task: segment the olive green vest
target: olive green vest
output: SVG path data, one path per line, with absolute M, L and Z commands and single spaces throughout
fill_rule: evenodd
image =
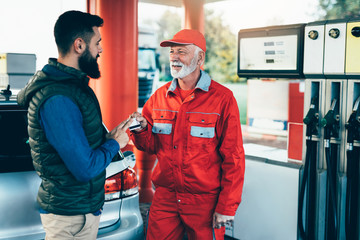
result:
M 62 77 L 59 79 L 53 76 L 49 77 L 45 73 L 41 71 L 37 73 L 25 89 L 20 92 L 18 96 L 18 101 L 20 105 L 28 105 L 28 122 L 29 142 L 31 149 L 31 153 L 35 169 L 42 179 L 41 185 L 39 189 L 37 200 L 41 208 L 46 211 L 51 213 L 63 215 L 73 215 L 91 213 L 98 211 L 104 205 L 104 194 L 105 170 L 100 174 L 88 182 L 81 182 L 77 181 L 67 168 L 57 152 L 49 143 L 41 126 L 39 120 L 39 110 L 42 104 L 49 98 L 56 95 L 63 95 L 69 97 L 80 109 L 83 119 L 83 128 L 88 141 L 91 148 L 95 149 L 101 145 L 105 140 L 105 133 L 102 127 L 102 122 L 99 104 L 95 95 L 88 85 L 88 78 L 81 72 L 58 63 L 50 63 L 64 71 L 70 70 L 72 76 Z

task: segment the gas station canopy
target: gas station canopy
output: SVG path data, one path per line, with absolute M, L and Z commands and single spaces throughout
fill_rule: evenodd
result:
M 182 7 L 183 5 L 183 0 L 139 0 L 139 2 L 148 3 L 163 5 L 171 6 L 176 7 Z M 223 1 L 225 0 L 203 0 L 205 4 L 207 3 L 211 3 L 216 2 Z

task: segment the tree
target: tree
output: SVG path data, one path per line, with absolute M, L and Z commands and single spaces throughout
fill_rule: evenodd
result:
M 215 15 L 214 11 L 205 9 L 205 37 L 207 41 L 207 49 L 205 63 L 205 69 L 210 75 L 214 80 L 221 82 L 233 82 L 238 80 L 237 71 L 237 42 L 236 37 L 230 30 L 229 26 L 224 26 L 220 15 Z
M 205 9 L 205 37 L 207 41 L 207 48 L 204 68 L 214 80 L 221 82 L 233 82 L 239 79 L 236 73 L 237 69 L 237 60 L 236 56 L 237 48 L 236 36 L 231 32 L 229 26 L 224 26 L 222 21 L 221 16 L 215 16 L 213 11 Z M 171 39 L 175 33 L 181 30 L 181 16 L 175 12 L 167 10 L 156 23 L 159 26 L 158 35 L 159 40 Z M 169 72 L 169 61 L 168 57 L 169 51 L 167 48 L 159 48 L 160 58 L 160 62 L 163 70 L 161 76 L 161 80 L 167 81 L 172 79 Z
M 175 33 L 181 30 L 181 19 L 180 15 L 175 12 L 169 11 L 171 10 L 166 10 L 159 20 L 157 22 L 159 29 L 157 35 L 158 33 L 158 38 L 160 41 L 168 39 L 171 39 L 174 35 Z M 169 59 L 169 49 L 167 48 L 163 48 L 159 47 L 158 51 L 160 55 L 159 59 L 160 63 L 162 69 L 161 76 L 160 75 L 162 81 L 167 81 L 172 80 L 172 78 L 170 74 Z
M 350 18 L 356 18 L 360 16 L 360 0 L 319 0 L 319 5 L 320 9 L 324 11 L 324 15 L 323 18 L 327 20 L 335 19 Z

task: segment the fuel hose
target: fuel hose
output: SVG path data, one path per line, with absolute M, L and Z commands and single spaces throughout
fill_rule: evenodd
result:
M 305 200 L 305 194 L 306 186 L 308 186 L 308 192 L 310 193 L 309 184 L 312 173 L 314 166 L 316 167 L 316 160 L 317 142 L 312 140 L 312 136 L 318 133 L 317 129 L 318 121 L 318 111 L 317 107 L 318 97 L 314 96 L 311 100 L 310 108 L 306 116 L 303 121 L 306 126 L 306 152 L 305 159 L 304 172 L 301 183 L 300 188 L 299 200 L 298 213 L 298 226 L 301 238 L 305 240 L 310 239 L 312 234 L 311 233 L 311 229 L 309 229 L 310 224 L 306 221 L 307 228 L 305 229 L 304 222 L 303 224 L 304 217 L 303 213 Z M 311 205 L 308 200 L 306 212 L 307 217 L 310 211 L 309 209 Z M 307 195 L 309 200 L 310 198 L 309 196 L 310 194 Z
M 360 102 L 360 97 L 358 97 L 354 104 L 352 112 L 345 126 L 347 131 L 347 149 L 346 153 L 347 161 L 347 178 L 346 195 L 345 218 L 345 234 L 347 240 L 355 239 L 357 234 L 357 223 L 358 201 L 358 187 L 359 157 L 359 147 L 354 147 L 354 140 L 360 140 L 360 135 L 359 131 L 360 127 L 359 106 Z
M 336 144 L 331 144 L 330 141 L 331 137 L 338 138 L 339 115 L 335 113 L 335 108 L 337 103 L 337 99 L 333 99 L 331 104 L 330 109 L 321 121 L 321 125 L 324 129 L 324 136 L 325 158 L 327 166 L 327 179 L 329 195 L 327 202 L 330 206 L 328 206 L 327 211 L 328 215 L 327 220 L 328 218 L 326 233 L 326 239 L 336 239 L 337 227 L 337 218 L 336 195 L 336 180 L 334 174 L 336 175 L 337 151 L 336 152 L 337 147 Z

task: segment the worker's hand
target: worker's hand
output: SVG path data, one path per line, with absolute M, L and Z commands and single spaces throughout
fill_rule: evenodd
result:
M 129 137 L 126 131 L 129 127 L 131 125 L 132 119 L 128 119 L 122 122 L 111 131 L 105 135 L 107 139 L 112 139 L 116 140 L 119 144 L 120 148 L 121 148 L 125 147 L 128 143 L 129 141 Z
M 140 123 L 141 127 L 137 129 L 133 130 L 136 131 L 140 131 L 146 128 L 147 126 L 147 121 L 140 113 L 136 112 L 135 111 L 132 115 L 131 113 L 131 117 L 134 118 Z
M 215 228 L 219 229 L 220 228 L 226 224 L 230 224 L 231 227 L 233 225 L 234 217 L 234 216 L 223 215 L 216 212 L 215 212 L 213 216 L 213 228 Z

